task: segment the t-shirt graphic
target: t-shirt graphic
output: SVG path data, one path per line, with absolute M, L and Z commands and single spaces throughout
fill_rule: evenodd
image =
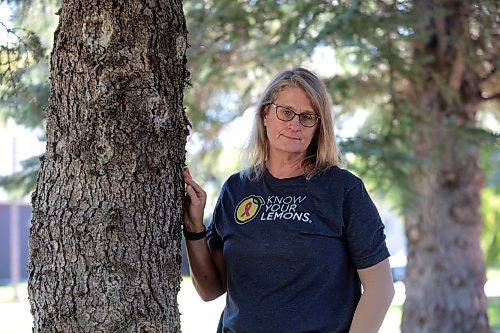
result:
M 264 199 L 260 196 L 255 195 L 251 195 L 240 201 L 240 202 L 236 207 L 234 216 L 237 223 L 244 224 L 250 221 L 255 217 L 256 217 L 259 212 L 261 207 L 264 203 Z

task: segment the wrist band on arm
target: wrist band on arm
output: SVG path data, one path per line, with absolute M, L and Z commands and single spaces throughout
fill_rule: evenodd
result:
M 183 227 L 183 233 L 186 240 L 199 240 L 205 238 L 207 233 L 206 231 L 206 227 L 204 225 L 204 230 L 200 232 L 196 233 L 191 232 L 187 231 L 185 227 Z

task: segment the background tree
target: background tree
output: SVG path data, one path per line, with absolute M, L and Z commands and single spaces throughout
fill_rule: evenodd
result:
M 51 96 L 45 112 L 47 119 L 47 144 L 33 199 L 33 215 L 30 240 L 29 289 L 35 332 L 57 332 L 61 331 L 90 332 L 98 328 L 104 331 L 133 331 L 180 332 L 176 296 L 179 289 L 180 255 L 180 223 L 184 193 L 180 173 L 184 160 L 184 150 L 188 124 L 182 106 L 183 90 L 187 77 L 185 53 L 187 44 L 185 23 L 180 0 L 152 3 L 136 0 L 118 2 L 80 1 L 62 1 L 59 25 L 56 31 L 51 59 Z
M 412 53 L 416 68 L 421 74 L 408 82 L 408 89 L 402 90 L 402 95 L 414 102 L 411 112 L 422 115 L 414 123 L 415 132 L 409 136 L 415 154 L 426 161 L 413 167 L 416 189 L 420 197 L 415 197 L 416 209 L 407 213 L 406 230 L 408 241 L 408 270 L 406 275 L 407 295 L 404 307 L 403 332 L 432 332 L 438 330 L 444 332 L 489 332 L 484 291 L 484 284 L 486 280 L 483 256 L 479 244 L 479 237 L 481 233 L 480 197 L 483 176 L 478 164 L 479 150 L 477 141 L 470 136 L 470 130 L 475 128 L 480 103 L 496 93 L 482 90 L 482 81 L 489 80 L 496 65 L 499 41 L 494 34 L 498 27 L 497 23 L 490 22 L 489 29 L 481 33 L 475 29 L 479 22 L 487 22 L 494 18 L 486 14 L 496 7 L 467 1 L 417 1 L 411 11 L 422 18 L 415 28 L 417 34 L 427 34 L 427 38 L 413 42 Z

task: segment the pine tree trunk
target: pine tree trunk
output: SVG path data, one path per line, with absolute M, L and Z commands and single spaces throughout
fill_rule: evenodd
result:
M 47 110 L 47 145 L 33 198 L 33 215 L 30 240 L 29 281 L 29 295 L 34 321 L 34 332 L 181 332 L 176 298 L 180 283 L 180 226 L 184 192 L 180 172 L 185 160 L 185 144 L 188 124 L 183 108 L 183 91 L 187 77 L 185 54 L 187 34 L 181 1 L 172 0 L 155 2 L 146 0 L 98 1 L 63 0 L 51 60 L 52 91 Z
M 478 164 L 478 144 L 468 137 L 465 128 L 474 125 L 481 100 L 480 91 L 480 80 L 470 66 L 475 63 L 468 58 L 476 56 L 474 51 L 466 46 L 470 44 L 469 16 L 470 12 L 466 1 L 447 0 L 443 1 L 423 0 L 414 2 L 416 11 L 420 18 L 429 18 L 421 23 L 419 32 L 429 35 L 426 43 L 416 46 L 414 58 L 422 67 L 427 76 L 414 81 L 412 89 L 419 103 L 421 115 L 424 109 L 428 114 L 418 119 L 413 139 L 416 155 L 425 159 L 414 177 L 418 194 L 413 211 L 407 214 L 405 229 L 408 240 L 408 262 L 405 282 L 406 296 L 403 312 L 402 332 L 407 333 L 490 333 L 487 315 L 484 285 L 486 281 L 484 260 L 479 241 L 482 227 L 480 211 L 480 194 L 482 186 L 482 174 Z
M 479 243 L 482 224 L 480 212 L 480 191 L 482 184 L 482 176 L 477 161 L 477 149 L 472 148 L 444 126 L 437 124 L 432 134 L 427 131 L 427 140 L 421 139 L 420 148 L 431 146 L 441 152 L 441 157 L 422 166 L 417 182 L 417 188 L 420 195 L 415 212 L 408 214 L 405 225 L 408 242 L 408 261 L 405 281 L 406 291 L 406 300 L 404 305 L 402 331 L 408 333 L 467 333 L 472 332 L 483 333 L 490 332 L 486 312 L 486 299 L 484 291 L 485 277 L 485 268 L 483 255 Z

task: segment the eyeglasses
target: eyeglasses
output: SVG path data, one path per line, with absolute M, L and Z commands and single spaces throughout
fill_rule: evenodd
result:
M 299 122 L 305 127 L 312 127 L 319 121 L 320 117 L 314 114 L 308 113 L 299 113 L 301 114 L 295 112 L 291 109 L 271 103 L 270 103 L 275 109 L 277 118 L 282 121 L 288 122 L 292 120 L 297 116 L 299 117 Z

